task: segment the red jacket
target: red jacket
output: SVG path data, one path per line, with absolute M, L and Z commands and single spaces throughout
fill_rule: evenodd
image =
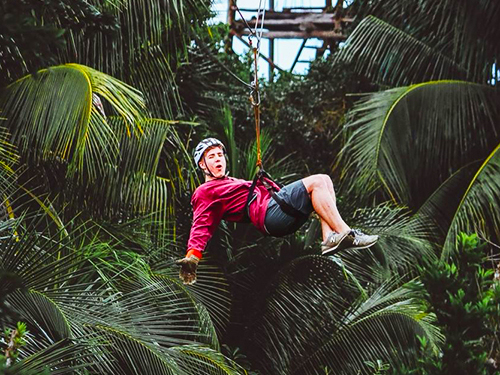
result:
M 220 222 L 223 219 L 227 221 L 238 222 L 243 221 L 245 217 L 244 212 L 248 194 L 252 181 L 248 181 L 225 176 L 224 178 L 208 181 L 199 186 L 192 195 L 191 203 L 193 208 L 193 220 L 187 247 L 189 251 L 195 250 L 194 254 L 201 257 L 201 253 L 205 248 L 207 243 L 214 233 Z M 264 224 L 267 206 L 271 196 L 261 181 L 258 181 L 255 188 L 254 193 L 255 197 L 250 204 L 249 214 L 251 222 L 263 233 L 267 234 Z M 266 180 L 279 191 L 279 187 L 271 181 Z

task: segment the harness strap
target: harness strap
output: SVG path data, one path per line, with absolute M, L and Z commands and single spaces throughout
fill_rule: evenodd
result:
M 250 219 L 249 207 L 254 198 L 254 192 L 258 181 L 260 181 L 268 191 L 272 197 L 278 204 L 283 211 L 287 214 L 298 219 L 300 219 L 309 216 L 298 210 L 286 202 L 276 194 L 277 190 L 266 180 L 266 178 L 272 181 L 271 177 L 262 169 L 260 169 L 255 176 L 250 187 L 248 194 L 245 208 L 244 212 L 247 219 Z

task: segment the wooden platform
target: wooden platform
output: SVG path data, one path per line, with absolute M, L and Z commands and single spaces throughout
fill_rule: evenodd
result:
M 266 10 L 264 26 L 263 37 L 271 39 L 280 38 L 293 38 L 306 39 L 310 38 L 329 39 L 333 39 L 337 41 L 341 41 L 346 39 L 346 35 L 343 31 L 347 25 L 354 20 L 349 17 L 339 17 L 333 13 L 302 11 L 298 11 L 295 9 L 285 9 L 281 12 Z M 249 35 L 250 33 L 242 19 L 232 21 L 231 30 L 238 35 Z M 255 16 L 247 21 L 250 27 L 254 28 L 256 21 Z M 254 14 L 258 11 L 254 9 Z M 244 10 L 251 11 L 249 8 Z
M 290 73 L 300 60 L 300 56 L 304 48 L 308 48 L 307 41 L 312 38 L 323 40 L 322 47 L 316 47 L 316 57 L 320 57 L 328 49 L 332 50 L 337 48 L 339 43 L 347 39 L 346 28 L 354 20 L 346 15 L 347 10 L 343 6 L 345 0 L 337 0 L 336 5 L 332 6 L 333 0 L 325 0 L 325 7 L 303 7 L 285 8 L 281 11 L 276 11 L 274 7 L 274 0 L 269 0 L 269 8 L 265 12 L 264 24 L 261 36 L 269 40 L 269 51 L 268 56 L 261 55 L 269 64 L 269 76 L 271 77 L 275 68 L 282 70 L 274 64 L 274 39 L 302 39 L 303 41 L 298 51 L 295 59 L 290 69 Z M 230 37 L 226 45 L 226 52 L 232 51 L 232 36 L 235 36 L 245 44 L 249 44 L 241 37 L 251 34 L 243 19 L 236 19 L 237 11 L 236 0 L 228 0 L 229 4 L 227 22 L 230 26 Z M 253 17 L 246 20 L 251 29 L 255 29 L 257 17 Z M 258 14 L 258 9 L 243 9 L 238 10 L 254 15 Z

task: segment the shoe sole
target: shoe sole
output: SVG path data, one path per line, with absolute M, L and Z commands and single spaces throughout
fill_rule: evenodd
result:
M 322 252 L 322 255 L 334 255 L 340 252 L 341 251 L 349 249 L 352 250 L 356 250 L 365 249 L 370 247 L 374 245 L 377 241 L 374 242 L 370 244 L 361 246 L 348 246 L 340 248 L 339 249 L 340 246 L 344 241 L 346 237 L 336 246 L 337 247 L 331 248 Z
M 362 246 L 355 246 L 349 247 L 346 249 L 356 249 L 354 250 L 364 249 L 368 248 L 376 244 L 376 242 L 366 245 Z
M 345 241 L 348 237 L 348 233 L 346 233 L 346 234 L 336 246 L 329 248 L 325 250 L 322 250 L 322 255 L 333 255 L 339 252 L 348 248 L 349 247 L 341 247 L 342 243 L 343 245 Z

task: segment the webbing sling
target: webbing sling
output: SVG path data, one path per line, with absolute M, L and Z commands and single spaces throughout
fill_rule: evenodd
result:
M 257 182 L 260 180 L 272 197 L 286 214 L 296 218 L 303 218 L 308 216 L 287 203 L 277 195 L 275 188 L 264 179 L 272 180 L 262 167 L 260 128 L 260 104 L 261 100 L 259 90 L 258 67 L 258 59 L 260 52 L 260 42 L 262 38 L 265 12 L 265 6 L 263 12 L 260 22 L 260 35 L 257 31 L 261 11 L 262 1 L 259 1 L 259 8 L 257 13 L 257 17 L 254 30 L 253 31 L 236 5 L 235 8 L 238 12 L 245 23 L 250 32 L 248 42 L 253 52 L 254 62 L 254 80 L 250 86 L 252 88 L 249 99 L 254 110 L 256 133 L 256 146 L 257 160 L 256 164 L 259 169 L 252 182 L 248 195 L 244 212 L 247 220 L 250 220 L 249 211 L 249 207 L 254 197 L 254 193 Z M 255 35 L 257 39 L 257 46 L 253 48 L 252 39 Z
M 257 182 L 260 180 L 264 186 L 268 191 L 272 197 L 278 204 L 283 211 L 287 214 L 298 219 L 304 218 L 309 216 L 296 209 L 282 199 L 276 194 L 277 190 L 270 184 L 265 180 L 266 178 L 272 181 L 271 177 L 262 169 L 260 169 L 255 176 L 250 187 L 248 194 L 246 203 L 245 212 L 247 219 L 250 219 L 249 210 L 250 204 L 254 197 L 254 193 Z

